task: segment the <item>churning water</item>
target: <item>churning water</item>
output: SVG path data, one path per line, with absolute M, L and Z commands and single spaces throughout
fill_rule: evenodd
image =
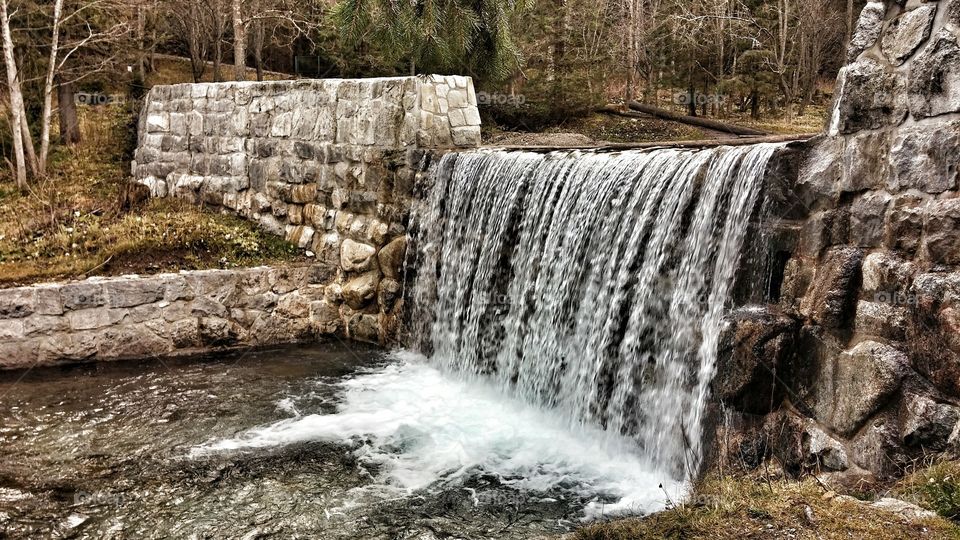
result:
M 448 154 L 439 164 L 429 198 L 417 217 L 418 275 L 414 293 L 422 348 L 431 354 L 432 362 L 450 373 L 493 381 L 503 392 L 546 409 L 572 426 L 591 425 L 635 442 L 635 451 L 656 475 L 683 481 L 698 465 L 703 414 L 714 366 L 721 317 L 727 308 L 748 225 L 756 204 L 766 166 L 777 144 L 695 150 L 666 149 L 612 154 L 569 152 L 547 154 L 494 152 Z

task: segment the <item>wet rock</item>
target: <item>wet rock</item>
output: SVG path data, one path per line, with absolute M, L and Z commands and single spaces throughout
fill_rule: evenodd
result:
M 717 372 L 712 384 L 714 395 L 726 405 L 743 412 L 763 415 L 778 406 L 784 395 L 783 383 L 776 378 L 792 362 L 796 346 L 796 335 L 799 325 L 797 321 L 765 308 L 748 307 L 735 310 L 725 318 L 718 349 Z
M 953 265 L 960 264 L 960 199 L 946 199 L 934 201 L 927 205 L 927 219 L 924 229 L 924 241 L 927 256 L 932 264 L 944 264 Z
M 910 110 L 914 118 L 919 119 L 960 111 L 960 45 L 956 34 L 947 29 L 942 29 L 912 62 L 909 77 L 909 96 Z
M 905 397 L 901 407 L 901 439 L 907 447 L 921 448 L 927 450 L 942 451 L 947 448 L 949 439 L 960 419 L 960 409 L 952 405 L 944 403 L 939 403 L 924 395 L 910 394 Z
M 385 277 L 396 280 L 401 279 L 407 250 L 407 236 L 399 236 L 391 241 L 381 249 L 378 256 L 381 270 Z
M 840 247 L 831 249 L 820 262 L 811 288 L 805 296 L 801 306 L 802 313 L 817 323 L 827 328 L 840 328 L 845 326 L 853 314 L 857 290 L 860 284 L 863 251 L 857 248 Z
M 885 56 L 896 65 L 901 65 L 929 38 L 937 9 L 937 4 L 927 4 L 908 11 L 895 18 L 889 25 L 883 36 L 881 47 Z
M 385 278 L 380 283 L 378 287 L 378 304 L 381 310 L 386 313 L 392 311 L 401 291 L 401 286 L 399 282 L 393 279 Z
M 345 303 L 353 309 L 360 309 L 372 301 L 376 296 L 377 290 L 380 280 L 380 273 L 376 271 L 366 273 L 347 282 L 342 288 L 342 292 Z
M 832 430 L 841 435 L 849 435 L 856 431 L 868 418 L 874 414 L 899 387 L 909 368 L 909 361 L 905 354 L 888 345 L 872 341 L 865 341 L 822 365 L 815 387 L 815 405 L 816 417 L 825 423 Z
M 837 137 L 823 137 L 815 141 L 800 166 L 796 188 L 788 193 L 797 197 L 800 205 L 806 209 L 814 209 L 817 204 L 834 198 L 843 176 L 844 139 Z
M 883 2 L 875 1 L 867 3 L 860 15 L 852 38 L 848 48 L 847 57 L 848 63 L 854 61 L 861 53 L 875 44 L 879 38 L 882 30 L 886 11 L 886 7 Z
M 229 346 L 238 343 L 242 338 L 242 329 L 230 321 L 217 317 L 201 317 L 199 320 L 199 335 L 201 342 L 205 345 L 214 347 Z
M 319 334 L 335 334 L 339 333 L 343 325 L 338 306 L 330 303 L 324 300 L 311 302 L 310 307 L 310 322 Z
M 103 358 L 124 359 L 130 359 L 169 354 L 174 348 L 172 343 L 157 336 L 144 325 L 132 325 L 116 328 L 109 328 L 100 335 L 97 346 L 97 355 Z
M 956 158 L 960 153 L 960 122 L 954 121 L 933 125 L 924 125 L 901 129 L 898 134 L 891 149 L 890 157 L 893 165 L 893 169 L 889 188 L 896 191 L 901 190 L 917 189 L 930 194 L 937 194 L 957 188 L 960 171 Z
M 908 112 L 906 76 L 889 70 L 872 58 L 863 58 L 857 62 L 847 66 L 840 71 L 839 82 L 840 94 L 837 105 L 835 129 L 842 134 L 849 134 L 868 129 L 877 129 L 888 126 L 896 126 L 903 122 Z
M 380 332 L 379 317 L 371 314 L 355 313 L 348 319 L 347 326 L 347 338 L 374 343 L 380 342 Z
M 882 192 L 872 192 L 859 197 L 850 207 L 849 238 L 857 247 L 875 247 L 881 245 L 884 238 L 885 228 L 885 215 L 892 197 Z
M 349 239 L 345 239 L 341 245 L 340 260 L 341 267 L 346 271 L 351 272 L 361 272 L 370 269 L 377 249 L 367 244 L 362 243 Z

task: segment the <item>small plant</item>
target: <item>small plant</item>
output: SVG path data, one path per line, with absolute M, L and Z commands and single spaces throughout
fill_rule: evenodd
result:
M 894 491 L 900 496 L 953 521 L 960 521 L 960 463 L 947 461 L 936 463 L 912 473 L 903 480 Z

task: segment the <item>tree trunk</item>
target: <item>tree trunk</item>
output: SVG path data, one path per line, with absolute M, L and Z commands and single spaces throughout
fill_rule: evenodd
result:
M 58 55 L 60 25 L 64 0 L 55 0 L 54 4 L 50 54 L 48 60 L 48 67 L 44 83 L 43 96 L 43 105 L 41 119 L 41 146 L 38 164 L 40 175 L 46 174 L 46 166 L 49 154 L 50 140 L 50 130 L 52 118 L 52 101 L 54 86 L 54 80 Z
M 11 131 L 15 156 L 15 171 L 18 189 L 26 189 L 26 167 L 22 135 L 22 124 L 26 119 L 22 117 L 23 105 L 23 99 L 14 54 L 14 47 L 11 32 L 7 0 L 0 0 L 0 25 L 2 29 L 4 59 L 6 66 L 7 80 L 10 99 L 10 111 L 12 120 Z
M 852 40 L 852 38 L 854 27 L 854 0 L 847 0 L 846 29 L 845 42 L 846 48 L 845 46 L 841 52 L 841 58 L 845 60 L 846 56 L 846 49 Z
M 728 124 L 714 120 L 690 116 L 684 116 L 649 105 L 640 103 L 636 101 L 630 101 L 628 105 L 630 109 L 663 119 L 673 121 L 737 135 L 750 136 L 760 136 L 767 135 L 767 133 L 754 129 Z
M 60 135 L 62 144 L 72 145 L 80 142 L 81 138 L 74 94 L 75 94 L 73 83 L 62 83 L 57 86 L 57 94 L 59 113 Z
M 264 22 L 259 20 L 254 23 L 253 52 L 257 75 L 257 81 L 263 81 L 264 77 L 263 60 L 262 55 L 265 38 Z
M 238 82 L 246 80 L 246 28 L 242 18 L 241 5 L 241 0 L 232 0 L 232 20 L 234 36 L 234 56 L 235 78 Z

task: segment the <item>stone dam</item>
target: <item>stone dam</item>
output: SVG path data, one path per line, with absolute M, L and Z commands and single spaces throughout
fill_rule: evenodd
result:
M 297 268 L 202 272 L 96 280 L 0 291 L 0 365 L 7 367 L 164 355 L 340 337 L 443 354 L 448 368 L 501 381 L 504 386 L 577 421 L 615 427 L 647 449 L 665 448 L 656 465 L 682 476 L 709 462 L 751 467 L 773 457 L 791 473 L 827 472 L 851 479 L 896 476 L 914 459 L 960 450 L 960 1 L 920 2 L 870 2 L 860 17 L 825 134 L 811 140 L 748 150 L 695 150 L 508 152 L 480 148 L 480 122 L 472 80 L 455 76 L 178 85 L 153 88 L 142 112 L 133 176 L 157 197 L 177 197 L 247 218 L 313 253 L 315 264 Z M 677 322 L 665 331 L 650 323 L 657 320 Z M 622 215 L 622 229 L 604 219 Z

